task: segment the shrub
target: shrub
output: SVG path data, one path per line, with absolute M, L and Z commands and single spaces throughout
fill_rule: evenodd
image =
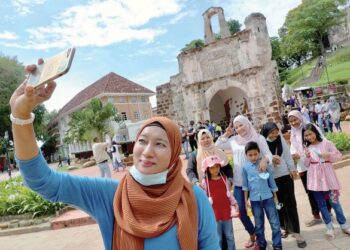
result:
M 16 177 L 6 181 L 0 182 L 0 216 L 10 215 L 31 214 L 33 218 L 38 216 L 49 215 L 53 214 L 57 211 L 61 209 L 67 205 L 60 203 L 53 203 L 46 200 L 40 196 L 24 186 L 22 182 L 22 177 Z
M 338 133 L 338 132 L 336 133 L 328 133 L 325 135 L 327 139 L 333 142 L 338 150 L 341 151 L 349 151 L 350 149 L 350 135 L 347 134 L 342 132 Z
M 344 85 L 348 84 L 348 80 L 344 79 L 340 79 L 342 80 L 336 80 L 336 84 L 339 85 Z

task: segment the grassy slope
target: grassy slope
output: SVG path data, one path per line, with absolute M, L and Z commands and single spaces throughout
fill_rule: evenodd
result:
M 315 65 L 316 61 L 316 59 L 313 59 L 304 64 L 300 67 L 295 68 L 289 71 L 288 79 L 287 80 L 288 84 L 293 85 L 303 80 L 303 78 L 307 78 L 310 75 L 311 71 Z
M 346 47 L 348 48 L 343 48 L 338 50 L 328 57 L 326 62 L 327 64 L 327 69 L 330 83 L 331 81 L 346 79 L 350 81 L 350 47 Z M 299 67 L 289 71 L 289 76 L 287 80 L 289 84 L 293 85 L 297 83 L 302 80 L 301 67 Z M 314 59 L 303 65 L 302 65 L 305 77 L 309 76 L 310 73 L 316 62 L 316 59 Z M 319 86 L 324 85 L 328 83 L 326 70 L 324 70 L 320 80 L 310 85 Z
M 329 80 L 331 82 L 336 80 L 340 80 L 345 79 L 350 80 L 350 47 L 340 49 L 331 56 L 331 57 L 327 59 L 327 68 Z M 316 82 L 312 85 L 319 86 L 320 86 L 328 83 L 326 70 L 325 69 L 319 81 Z

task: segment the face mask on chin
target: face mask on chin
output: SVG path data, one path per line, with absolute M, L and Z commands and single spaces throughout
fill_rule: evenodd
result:
M 129 172 L 134 179 L 136 181 L 140 184 L 144 186 L 148 186 L 155 185 L 165 184 L 167 180 L 167 175 L 170 170 L 173 166 L 172 166 L 168 169 L 165 170 L 159 173 L 153 174 L 145 174 L 141 173 L 134 165 L 130 168 Z
M 267 137 L 266 140 L 268 142 L 272 142 L 276 140 L 276 138 L 269 139 L 271 138 Z

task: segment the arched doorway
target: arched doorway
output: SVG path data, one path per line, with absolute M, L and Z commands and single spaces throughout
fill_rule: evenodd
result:
M 210 120 L 222 125 L 227 126 L 230 120 L 231 120 L 236 116 L 240 114 L 248 114 L 248 107 L 247 96 L 245 92 L 241 89 L 236 87 L 231 87 L 217 91 L 210 101 L 209 104 L 209 108 Z

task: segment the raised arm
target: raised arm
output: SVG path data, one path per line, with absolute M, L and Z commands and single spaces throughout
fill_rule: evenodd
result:
M 40 104 L 49 99 L 54 91 L 56 86 L 56 82 L 50 82 L 45 86 L 40 87 L 37 89 L 35 89 L 31 86 L 27 86 L 25 80 L 15 91 L 12 96 L 10 100 L 11 112 L 13 117 L 18 119 L 27 120 L 31 118 L 31 113 L 36 106 Z M 12 130 L 13 134 L 16 157 L 22 160 L 27 160 L 32 159 L 37 156 L 39 151 L 36 140 L 33 126 L 33 122 L 25 125 L 17 125 L 12 122 Z M 36 68 L 35 64 L 26 67 L 27 72 L 34 72 Z M 39 64 L 43 64 L 43 60 L 39 60 Z
M 232 140 L 232 136 L 230 139 L 229 137 L 233 135 L 233 129 L 232 127 L 228 127 L 223 135 L 220 136 L 216 142 L 215 145 L 220 148 L 224 150 L 226 150 L 231 149 L 230 142 Z
M 101 209 L 101 206 L 108 207 L 108 202 L 100 202 L 113 199 L 114 192 L 117 186 L 117 182 L 113 181 L 108 182 L 95 179 L 76 177 L 56 172 L 49 168 L 45 160 L 39 152 L 32 122 L 24 125 L 18 125 L 16 120 L 12 124 L 12 128 L 14 141 L 15 153 L 25 183 L 29 187 L 43 196 L 43 197 L 52 201 L 60 201 L 78 206 L 93 215 Z M 53 81 L 37 89 L 27 85 L 25 80 L 15 91 L 10 99 L 10 103 L 12 115 L 15 119 L 27 120 L 31 117 L 32 110 L 38 105 L 49 99 L 54 91 L 56 85 Z M 34 64 L 26 67 L 27 72 L 32 72 L 37 68 Z

